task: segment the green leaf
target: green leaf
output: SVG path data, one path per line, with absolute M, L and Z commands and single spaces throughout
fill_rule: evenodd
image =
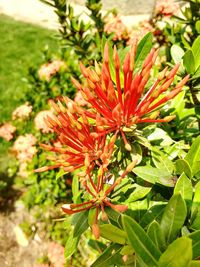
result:
M 111 224 L 103 224 L 101 225 L 100 226 L 100 235 L 106 239 L 107 239 L 115 243 L 121 244 L 125 244 L 126 240 L 126 233 L 122 230 L 115 226 Z
M 170 159 L 169 159 L 167 155 L 157 149 L 153 147 L 152 150 L 152 159 L 154 164 L 158 169 L 165 170 L 170 174 L 173 173 L 174 169 L 174 165 Z
M 184 51 L 179 45 L 175 44 L 173 46 L 172 44 L 171 51 L 171 55 L 173 59 L 175 64 L 180 63 L 181 63 L 182 58 L 184 54 Z
M 81 192 L 79 190 L 79 180 L 78 175 L 74 175 L 72 181 L 72 191 L 73 199 L 73 203 L 78 204 L 80 200 L 80 194 Z
M 186 70 L 189 74 L 193 74 L 195 71 L 195 60 L 192 50 L 187 50 L 184 56 L 183 57 L 183 64 L 186 69 Z
M 198 20 L 197 22 L 196 20 L 195 27 L 196 29 L 199 34 L 200 34 L 200 20 Z
M 192 144 L 191 148 L 190 149 L 185 158 L 185 159 L 189 164 L 191 168 L 192 172 L 193 175 L 197 174 L 200 170 L 200 136 L 198 136 L 194 141 Z
M 132 247 L 129 245 L 127 245 L 123 247 L 120 253 L 122 255 L 133 255 L 134 251 Z
M 145 187 L 138 185 L 136 185 L 135 189 L 130 195 L 126 201 L 126 203 L 128 203 L 136 201 L 143 198 L 144 197 L 151 191 L 151 187 Z
M 153 37 L 152 32 L 151 34 L 150 32 L 146 34 L 139 43 L 137 47 L 137 49 L 135 59 L 135 72 L 137 72 L 141 67 L 145 59 L 149 53 L 152 47 L 152 43 Z
M 62 168 L 58 171 L 60 172 L 57 172 L 56 176 L 56 180 L 68 173 L 69 172 L 64 171 Z
M 166 251 L 163 253 L 159 260 L 158 267 L 188 267 L 189 264 L 192 259 L 192 243 L 190 239 L 186 237 L 182 237 L 177 239 L 171 244 L 170 244 Z
M 191 261 L 188 267 L 200 267 L 200 261 L 198 260 L 194 261 Z
M 141 166 L 139 167 L 135 167 L 133 170 L 134 173 L 138 176 L 144 180 L 153 184 L 158 183 L 167 186 L 172 187 L 174 186 L 174 182 L 171 175 L 168 171 L 159 169 L 149 166 Z
M 105 207 L 105 211 L 109 219 L 114 220 L 112 221 L 118 222 L 120 215 L 120 213 L 114 210 L 109 207 Z
M 88 218 L 88 222 L 89 226 L 92 226 L 94 224 L 96 216 L 96 208 L 90 208 L 89 211 Z
M 72 256 L 75 252 L 76 251 L 79 239 L 79 237 L 75 237 L 74 239 L 73 235 L 73 232 L 70 234 L 65 246 L 65 253 L 64 253 L 66 258 L 68 258 Z
M 174 114 L 177 115 L 177 113 L 180 120 L 182 119 L 182 115 L 183 109 L 185 108 L 185 104 L 184 100 L 186 91 L 185 93 L 185 91 L 181 91 L 176 97 L 171 100 L 170 107 L 171 108 L 174 110 L 171 114 Z
M 198 66 L 199 68 L 200 62 L 200 36 L 198 36 L 195 40 L 192 46 L 192 51 L 194 56 L 195 62 L 195 70 L 197 70 Z
M 192 201 L 193 191 L 192 183 L 191 182 L 185 174 L 186 173 L 182 173 L 182 174 L 179 178 L 174 189 L 174 194 L 178 194 L 179 193 L 181 194 L 183 199 L 185 200 L 186 204 L 191 204 Z
M 167 205 L 163 214 L 161 221 L 161 228 L 166 238 L 167 243 L 170 243 L 176 238 L 177 234 L 181 231 L 181 227 L 183 226 L 187 213 L 186 205 L 185 202 L 182 197 L 181 194 L 177 194 L 172 196 Z
M 148 207 L 148 202 L 147 198 L 142 199 L 144 200 L 139 200 L 134 202 L 128 203 L 128 209 L 127 213 L 136 220 L 139 221 L 140 221 L 143 216 L 145 213 Z
M 192 239 L 192 245 L 193 255 L 193 259 L 197 259 L 195 258 L 200 257 L 200 230 L 198 230 L 188 235 L 189 238 Z
M 140 225 L 143 227 L 145 227 L 158 218 L 161 217 L 162 213 L 163 213 L 164 209 L 166 206 L 167 205 L 163 203 L 161 204 L 162 203 L 154 205 L 145 213 L 140 222 Z
M 164 235 L 159 224 L 157 223 L 159 222 L 153 221 L 149 226 L 147 232 L 148 235 L 159 250 L 162 251 L 164 250 L 166 246 L 165 239 Z
M 178 174 L 182 174 L 183 172 L 190 178 L 192 178 L 192 172 L 190 167 L 187 161 L 183 159 L 178 159 L 175 163 L 176 169 L 176 173 Z
M 99 241 L 91 239 L 89 239 L 89 241 L 87 243 L 91 248 L 99 252 L 100 253 L 102 253 L 107 247 L 106 245 Z
M 168 146 L 174 143 L 174 142 L 170 136 L 163 130 L 157 127 L 156 127 L 150 135 L 148 135 L 148 140 L 151 141 L 159 143 L 160 146 Z
M 101 255 L 91 266 L 92 267 L 101 267 L 114 266 L 114 264 L 117 264 L 117 261 L 121 261 L 121 265 L 122 264 L 121 255 L 120 257 L 119 253 L 121 249 L 121 245 L 117 244 L 113 244 L 109 246 Z
M 157 266 L 158 259 L 159 259 L 161 254 L 152 241 L 148 236 L 140 225 L 134 220 L 130 217 L 123 215 L 122 217 L 122 221 L 124 229 L 126 232 L 128 239 L 136 254 L 138 258 L 142 260 L 148 266 Z
M 85 212 L 81 212 L 77 214 L 75 214 L 76 216 L 76 221 L 74 229 L 74 237 L 80 236 L 81 234 L 87 230 L 89 226 L 88 221 L 88 211 L 83 211 Z
M 198 211 L 199 209 L 200 211 L 200 182 L 198 182 L 195 186 L 195 191 L 193 200 L 192 204 L 191 219 L 192 221 L 196 215 Z

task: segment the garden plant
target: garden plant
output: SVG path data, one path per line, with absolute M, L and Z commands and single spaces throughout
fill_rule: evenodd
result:
M 151 18 L 134 29 L 130 29 L 125 26 L 115 10 L 105 13 L 101 13 L 102 5 L 101 0 L 87 0 L 86 5 L 90 19 L 87 23 L 74 13 L 70 1 L 58 0 L 41 0 L 53 8 L 58 17 L 60 26 L 58 35 L 60 48 L 56 55 L 44 50 L 44 64 L 40 67 L 34 66 L 29 70 L 28 89 L 24 98 L 24 104 L 16 109 L 12 114 L 12 120 L 1 126 L 0 135 L 12 144 L 11 150 L 17 161 L 8 170 L 16 175 L 15 184 L 24 191 L 21 197 L 26 207 L 35 214 L 35 223 L 39 231 L 45 230 L 47 238 L 65 246 L 65 263 L 43 259 L 44 266 L 80 266 L 103 267 L 126 266 L 191 267 L 200 266 L 200 90 L 200 0 L 168 1 L 157 1 Z M 6 184 L 2 184 L 1 190 L 6 189 Z M 29 230 L 30 235 L 36 234 Z

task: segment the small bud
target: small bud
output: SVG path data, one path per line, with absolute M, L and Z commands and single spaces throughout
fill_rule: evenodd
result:
M 88 73 L 87 68 L 82 64 L 84 63 L 80 62 L 80 68 L 82 73 L 85 78 L 88 78 Z
M 130 71 L 130 54 L 128 53 L 125 58 L 123 66 L 123 70 L 125 74 L 128 73 L 129 69 Z
M 125 144 L 125 148 L 127 151 L 131 151 L 131 149 L 132 149 L 130 144 L 128 143 Z
M 108 217 L 105 211 L 102 211 L 102 216 L 101 216 L 103 221 L 107 221 L 108 219 Z
M 163 80 L 166 74 L 166 72 L 168 68 L 167 66 L 163 71 L 158 74 L 157 78 L 159 81 Z
M 104 48 L 104 61 L 107 65 L 109 62 L 109 47 L 107 41 Z
M 91 159 L 90 161 L 90 159 L 89 154 L 87 154 L 85 155 L 85 159 L 84 163 L 86 167 L 89 167 Z
M 34 172 L 38 173 L 39 172 L 44 172 L 49 170 L 49 166 L 45 166 L 34 170 Z
M 129 164 L 126 169 L 127 174 L 128 173 L 131 172 L 133 168 L 134 168 L 137 163 L 137 160 L 135 160 Z
M 175 116 L 177 115 L 173 115 L 169 116 L 166 116 L 164 119 L 165 122 L 169 122 L 177 117 Z
M 154 112 L 148 117 L 151 119 L 155 119 L 159 116 L 160 112 L 159 110 L 158 110 Z
M 75 78 L 71 77 L 72 82 L 77 89 L 80 90 L 81 90 L 82 86 L 81 85 Z
M 99 226 L 98 224 L 93 224 L 92 227 L 92 232 L 96 239 L 99 239 L 100 235 L 100 231 Z
M 114 46 L 113 58 L 114 60 L 115 69 L 118 70 L 120 69 L 120 61 L 119 56 L 117 52 L 116 46 Z
M 111 208 L 112 208 L 117 211 L 121 212 L 125 212 L 128 208 L 128 206 L 124 205 L 114 205 L 112 204 Z
M 98 63 L 95 61 L 95 70 L 98 76 L 99 75 L 100 77 L 101 73 L 101 69 Z

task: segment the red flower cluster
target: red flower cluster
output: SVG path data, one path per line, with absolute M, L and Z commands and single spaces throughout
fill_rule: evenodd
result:
M 41 145 L 47 150 L 51 151 L 55 154 L 49 159 L 56 163 L 51 166 L 46 166 L 36 170 L 38 172 L 62 167 L 65 172 L 71 172 L 82 167 L 83 171 L 79 174 L 81 186 L 87 191 L 87 201 L 80 204 L 63 205 L 62 209 L 65 213 L 70 214 L 93 208 L 97 209 L 92 229 L 97 239 L 99 235 L 98 221 L 99 211 L 102 210 L 102 219 L 108 219 L 103 207 L 108 206 L 119 211 L 124 211 L 128 208 L 123 205 L 115 205 L 110 202 L 109 195 L 127 174 L 130 172 L 137 162 L 135 161 L 130 164 L 119 178 L 115 179 L 113 174 L 114 181 L 109 185 L 106 177 L 118 134 L 122 137 L 126 149 L 130 151 L 131 147 L 126 138 L 125 129 L 135 130 L 137 124 L 142 123 L 169 122 L 175 116 L 169 116 L 162 118 L 159 117 L 159 108 L 166 102 L 174 97 L 181 91 L 183 86 L 187 81 L 189 77 L 187 76 L 173 88 L 169 90 L 180 65 L 177 65 L 170 71 L 166 68 L 158 75 L 156 80 L 147 92 L 145 89 L 151 74 L 151 70 L 159 52 L 153 49 L 149 54 L 143 64 L 141 71 L 134 70 L 135 60 L 135 56 L 137 47 L 135 43 L 126 56 L 122 66 L 116 48 L 114 48 L 113 57 L 113 61 L 110 59 L 108 46 L 106 43 L 104 55 L 104 60 L 102 65 L 96 63 L 94 68 L 87 68 L 80 64 L 82 73 L 86 80 L 86 86 L 82 86 L 78 81 L 72 79 L 75 86 L 82 94 L 85 100 L 90 104 L 87 109 L 81 108 L 78 104 L 66 97 L 62 97 L 58 103 L 51 102 L 55 115 L 46 117 L 47 126 L 56 133 L 62 146 L 48 145 Z M 111 72 L 111 67 L 115 70 Z

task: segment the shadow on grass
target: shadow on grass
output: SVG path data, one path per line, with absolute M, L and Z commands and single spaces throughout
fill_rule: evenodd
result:
M 14 188 L 14 176 L 10 177 L 9 176 L 7 172 L 6 171 L 4 172 L 0 172 L 0 212 L 7 213 L 14 211 L 14 205 L 15 201 L 19 198 L 22 193 L 20 190 Z

